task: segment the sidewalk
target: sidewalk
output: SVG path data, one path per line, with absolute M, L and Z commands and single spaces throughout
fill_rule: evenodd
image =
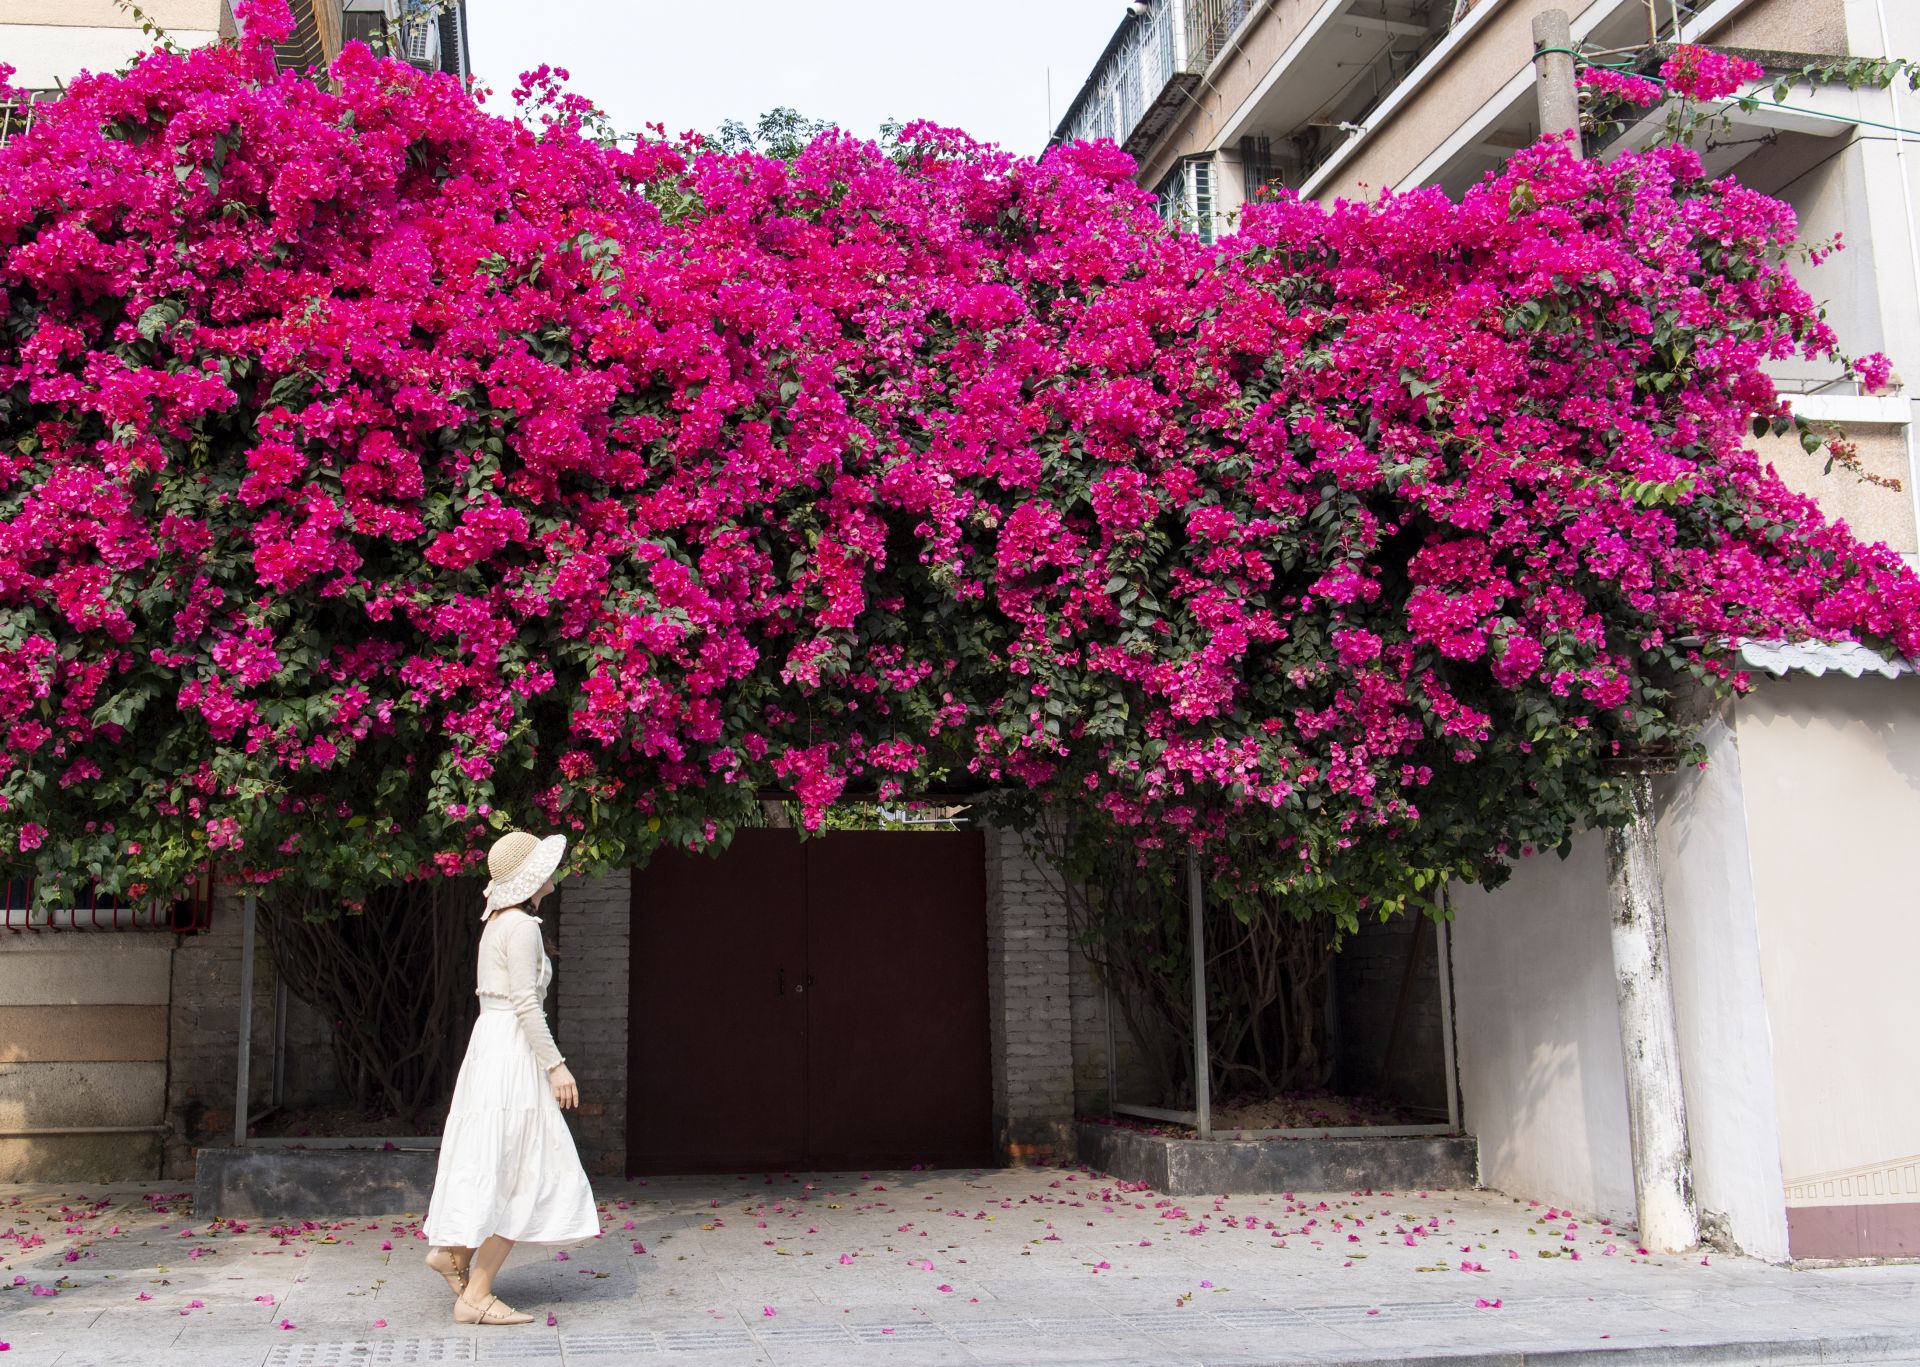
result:
M 502 1298 L 543 1317 L 526 1328 L 477 1330 L 453 1325 L 443 1282 L 421 1267 L 417 1215 L 293 1229 L 197 1223 L 172 1188 L 0 1189 L 0 1367 L 138 1363 L 164 1367 L 318 1367 L 349 1363 L 686 1364 L 954 1364 L 1419 1363 L 1920 1362 L 1920 1266 L 1795 1271 L 1729 1257 L 1642 1258 L 1630 1233 L 1488 1192 L 1413 1192 L 1169 1200 L 1078 1171 L 1026 1170 L 658 1180 L 603 1188 L 603 1237 L 564 1251 L 520 1249 L 500 1278 Z

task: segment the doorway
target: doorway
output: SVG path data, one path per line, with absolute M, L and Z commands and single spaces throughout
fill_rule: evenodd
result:
M 802 839 L 791 829 L 746 829 L 718 858 L 663 851 L 633 877 L 628 1076 L 628 1169 L 638 1175 L 910 1166 L 982 1167 L 992 1161 L 983 835 L 977 831 L 848 831 Z

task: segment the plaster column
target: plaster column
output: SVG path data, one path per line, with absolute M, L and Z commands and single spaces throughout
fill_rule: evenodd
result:
M 1606 832 L 1612 946 L 1626 1084 L 1638 1227 L 1642 1243 L 1652 1251 L 1673 1252 L 1692 1247 L 1698 1240 L 1685 1095 L 1682 1080 L 1651 779 L 1643 769 L 1629 778 L 1632 813 L 1629 823 Z

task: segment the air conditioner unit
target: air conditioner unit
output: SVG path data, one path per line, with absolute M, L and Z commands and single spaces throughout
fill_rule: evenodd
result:
M 400 29 L 399 54 L 409 64 L 427 70 L 439 70 L 441 59 L 441 44 L 440 27 L 435 17 L 430 14 L 422 17 L 414 17 L 403 20 Z

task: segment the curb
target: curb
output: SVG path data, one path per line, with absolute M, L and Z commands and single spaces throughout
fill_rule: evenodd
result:
M 1548 1346 L 1490 1351 L 1468 1349 L 1429 1353 L 1399 1353 L 1387 1356 L 1321 1354 L 1270 1359 L 1208 1358 L 1208 1367 L 1340 1367 L 1805 1367 L 1809 1364 L 1845 1364 L 1920 1360 L 1920 1329 L 1739 1339 L 1673 1340 L 1665 1336 L 1656 1342 L 1622 1342 L 1616 1345 Z

